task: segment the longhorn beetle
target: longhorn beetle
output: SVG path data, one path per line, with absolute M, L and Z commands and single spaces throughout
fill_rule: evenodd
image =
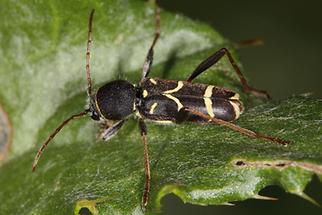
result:
M 108 140 L 119 130 L 130 115 L 135 114 L 138 119 L 138 123 L 144 148 L 144 164 L 146 177 L 143 195 L 141 204 L 144 208 L 147 204 L 150 188 L 151 177 L 147 143 L 147 129 L 144 121 L 147 120 L 163 123 L 180 123 L 186 121 L 197 123 L 210 123 L 225 126 L 235 131 L 247 136 L 266 140 L 283 145 L 287 145 L 289 141 L 284 140 L 249 130 L 238 126 L 232 123 L 240 116 L 244 109 L 242 103 L 239 99 L 239 95 L 231 90 L 216 86 L 196 83 L 191 83 L 194 79 L 220 60 L 222 57 L 227 56 L 232 66 L 236 72 L 241 82 L 244 91 L 259 97 L 269 98 L 268 92 L 250 87 L 230 53 L 225 47 L 216 52 L 198 65 L 187 80 L 183 81 L 161 79 L 148 77 L 152 65 L 153 57 L 154 47 L 160 36 L 160 10 L 156 5 L 155 12 L 155 35 L 152 44 L 149 49 L 143 67 L 143 75 L 141 80 L 136 86 L 124 80 L 117 80 L 107 83 L 98 89 L 96 93 L 92 94 L 92 84 L 90 74 L 90 50 L 92 42 L 92 23 L 94 10 L 91 11 L 88 23 L 88 33 L 86 55 L 87 92 L 89 99 L 89 103 L 88 107 L 85 111 L 72 115 L 60 124 L 50 135 L 38 150 L 33 163 L 32 170 L 34 171 L 41 155 L 48 144 L 63 127 L 72 120 L 88 115 L 94 120 L 99 122 L 105 126 L 105 128 L 100 135 L 104 140 Z

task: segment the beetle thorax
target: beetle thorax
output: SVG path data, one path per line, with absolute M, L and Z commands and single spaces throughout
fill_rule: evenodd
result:
M 119 120 L 123 119 L 134 112 L 133 107 L 135 102 L 136 96 L 136 91 L 134 85 L 133 85 L 127 81 L 123 80 L 117 80 L 108 83 L 99 88 L 96 94 L 95 99 L 96 108 L 100 114 L 106 119 L 115 120 Z

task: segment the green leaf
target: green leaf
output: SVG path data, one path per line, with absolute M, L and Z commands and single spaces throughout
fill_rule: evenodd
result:
M 93 214 L 142 214 L 140 204 L 144 182 L 143 149 L 135 119 L 130 120 L 111 141 L 105 142 L 97 139 L 98 126 L 88 118 L 81 119 L 65 127 L 46 150 L 35 173 L 31 173 L 31 165 L 37 149 L 50 132 L 67 116 L 81 111 L 86 103 L 85 52 L 88 14 L 93 7 L 97 10 L 94 19 L 94 42 L 92 52 L 92 75 L 96 88 L 105 82 L 120 76 L 135 83 L 140 79 L 142 63 L 153 37 L 154 25 L 152 5 L 141 1 L 97 1 L 90 2 L 48 1 L 32 4 L 28 0 L 15 5 L 10 1 L 3 1 L 0 12 L 4 18 L 0 20 L 0 94 L 1 104 L 8 113 L 13 125 L 14 134 L 10 160 L 1 167 L 0 172 L 0 211 L 5 214 L 69 214 L 89 211 Z M 251 198 L 266 199 L 257 193 L 267 185 L 279 185 L 288 192 L 310 199 L 302 192 L 314 173 L 322 179 L 322 134 L 321 130 L 322 100 L 299 96 L 295 96 L 283 101 L 263 102 L 242 93 L 238 80 L 227 60 L 223 60 L 196 81 L 204 83 L 210 83 L 230 88 L 240 93 L 247 110 L 236 123 L 243 127 L 293 141 L 292 145 L 284 147 L 269 142 L 249 138 L 223 127 L 211 125 L 184 124 L 169 126 L 164 126 L 148 123 L 148 138 L 152 177 L 151 194 L 147 212 L 152 214 L 160 210 L 160 198 L 169 193 L 174 193 L 187 202 L 198 204 L 227 204 L 233 201 Z M 184 80 L 199 62 L 221 47 L 232 47 L 230 43 L 208 26 L 162 10 L 161 16 L 162 36 L 156 48 L 154 65 L 151 76 Z

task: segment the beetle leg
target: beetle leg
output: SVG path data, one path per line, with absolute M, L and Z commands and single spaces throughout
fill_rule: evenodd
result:
M 110 127 L 109 127 L 105 129 L 101 132 L 100 137 L 101 138 L 106 141 L 112 138 L 122 126 L 124 124 L 125 120 L 121 120 L 117 122 Z
M 185 110 L 186 111 L 205 119 L 206 119 L 210 122 L 220 125 L 222 125 L 231 129 L 244 135 L 254 138 L 262 139 L 266 140 L 282 145 L 286 146 L 291 143 L 291 141 L 285 140 L 278 138 L 255 132 L 251 130 L 240 127 L 230 122 L 225 121 L 217 118 L 213 118 L 205 114 L 195 110 L 193 110 L 189 108 L 184 108 Z
M 196 69 L 195 69 L 187 80 L 189 83 L 193 80 L 199 75 L 205 71 L 213 65 L 217 63 L 220 59 L 226 55 L 238 76 L 245 92 L 248 93 L 252 94 L 257 97 L 263 97 L 270 98 L 269 94 L 265 91 L 256 89 L 249 86 L 247 81 L 243 75 L 236 62 L 233 58 L 230 52 L 226 48 L 222 48 L 216 52 L 198 65 Z
M 141 206 L 144 208 L 145 208 L 148 202 L 150 187 L 151 178 L 150 167 L 148 152 L 147 134 L 146 126 L 142 118 L 139 121 L 139 125 L 141 136 L 142 141 L 144 146 L 144 164 L 146 177 L 143 195 L 142 198 Z
M 143 67 L 143 74 L 142 79 L 146 78 L 148 75 L 153 62 L 154 48 L 154 47 L 160 36 L 160 9 L 156 4 L 155 9 L 155 35 L 152 43 L 148 51 Z

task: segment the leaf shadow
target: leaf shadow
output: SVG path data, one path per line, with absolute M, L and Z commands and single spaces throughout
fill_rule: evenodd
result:
M 176 63 L 176 62 L 178 59 L 178 49 L 176 48 L 171 51 L 167 60 L 165 63 L 165 64 L 161 72 L 161 78 L 166 79 L 168 79 L 170 74 L 171 69 L 173 68 Z

